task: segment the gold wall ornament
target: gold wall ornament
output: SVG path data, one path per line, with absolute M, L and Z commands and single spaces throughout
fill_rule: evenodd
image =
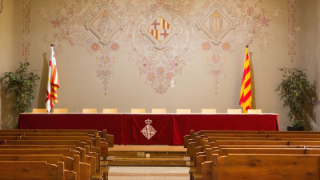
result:
M 140 30 L 141 34 L 144 35 L 154 43 L 156 49 L 161 50 L 165 48 L 167 43 L 176 35 L 180 34 L 180 27 L 178 24 L 174 24 L 165 14 L 164 10 L 160 9 L 159 9 L 157 13 L 153 18 L 153 19 L 146 24 L 142 24 Z
M 91 31 L 99 40 L 99 42 L 105 45 L 106 45 L 111 42 L 112 38 L 117 34 L 117 32 L 123 29 L 125 24 L 124 20 L 120 19 L 111 11 L 106 7 L 102 7 L 92 18 L 85 21 L 85 25 L 86 29 Z
M 235 30 L 238 24 L 237 22 L 231 13 L 226 13 L 223 9 L 223 7 L 217 4 L 216 4 L 212 6 L 210 10 L 202 19 L 198 19 L 196 24 L 198 29 L 203 31 L 210 39 L 212 44 L 218 45 L 222 42 L 223 38 L 233 30 Z

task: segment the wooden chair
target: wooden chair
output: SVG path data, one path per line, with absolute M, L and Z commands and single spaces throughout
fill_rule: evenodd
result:
M 262 114 L 262 110 L 260 109 L 248 109 L 248 114 Z
M 144 109 L 131 109 L 131 113 L 136 114 L 141 114 L 146 113 L 146 110 Z
M 215 114 L 216 113 L 216 109 L 202 109 L 202 114 Z
M 116 114 L 117 113 L 117 109 L 103 109 L 103 113 Z
M 232 114 L 242 114 L 242 110 L 240 109 L 229 109 L 228 108 L 227 113 Z
M 82 113 L 97 113 L 97 109 L 88 109 L 84 108 L 82 111 Z
M 176 112 L 178 114 L 191 114 L 191 109 L 177 109 Z
M 53 111 L 53 113 L 68 113 L 68 108 L 54 108 Z
M 155 114 L 166 114 L 166 109 L 152 109 L 152 113 Z
M 32 112 L 35 113 L 47 113 L 47 109 L 39 109 L 35 108 L 35 110 L 34 108 Z

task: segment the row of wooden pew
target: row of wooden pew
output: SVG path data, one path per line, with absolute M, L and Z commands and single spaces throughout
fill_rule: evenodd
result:
M 104 161 L 104 170 L 100 170 L 100 158 L 107 159 L 108 155 L 108 148 L 113 146 L 114 139 L 112 135 L 107 134 L 107 130 L 100 131 L 88 129 L 86 130 L 56 130 L 31 129 L 27 130 L 0 130 L 0 180 L 17 179 L 26 179 L 41 180 L 45 179 L 70 180 L 83 180 L 108 179 L 108 165 L 107 161 Z
M 184 147 L 187 148 L 187 152 L 190 157 L 190 161 L 187 161 L 187 165 L 190 166 L 190 180 L 236 180 L 240 179 L 253 180 L 259 179 L 260 180 L 283 180 L 287 179 L 294 180 L 308 179 L 309 180 L 320 179 L 320 132 L 304 132 L 270 131 L 215 131 L 205 130 L 197 132 L 191 130 L 189 135 L 184 136 Z

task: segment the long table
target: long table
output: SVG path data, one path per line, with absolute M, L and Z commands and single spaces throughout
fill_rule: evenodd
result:
M 75 114 L 71 113 L 63 114 L 47 114 L 23 113 L 19 115 L 19 122 L 18 127 L 21 129 L 96 129 L 100 130 L 107 129 L 108 134 L 114 135 L 114 143 L 126 145 L 132 144 L 141 145 L 183 145 L 183 136 L 189 134 L 190 130 L 250 130 L 273 131 L 277 131 L 279 130 L 277 114 L 98 114 Z

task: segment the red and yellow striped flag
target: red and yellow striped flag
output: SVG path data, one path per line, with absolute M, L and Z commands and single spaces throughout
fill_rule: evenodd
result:
M 58 100 L 57 91 L 59 87 L 58 73 L 57 71 L 56 60 L 53 48 L 53 45 L 51 45 L 51 56 L 49 64 L 49 69 L 48 80 L 47 89 L 46 108 L 49 113 L 50 113 L 52 108 L 58 103 Z
M 58 102 L 58 98 L 57 91 L 59 87 L 59 82 L 57 69 L 56 60 L 54 52 L 53 51 L 52 64 L 52 69 L 51 82 L 51 86 L 52 90 L 51 93 L 52 103 L 52 107 L 54 107 Z
M 250 110 L 251 108 L 252 97 L 251 94 L 251 82 L 250 67 L 248 51 L 248 46 L 246 46 L 246 55 L 244 65 L 244 69 L 243 73 L 242 84 L 241 88 L 239 105 L 242 107 L 243 107 L 243 113 L 247 113 L 249 108 Z

